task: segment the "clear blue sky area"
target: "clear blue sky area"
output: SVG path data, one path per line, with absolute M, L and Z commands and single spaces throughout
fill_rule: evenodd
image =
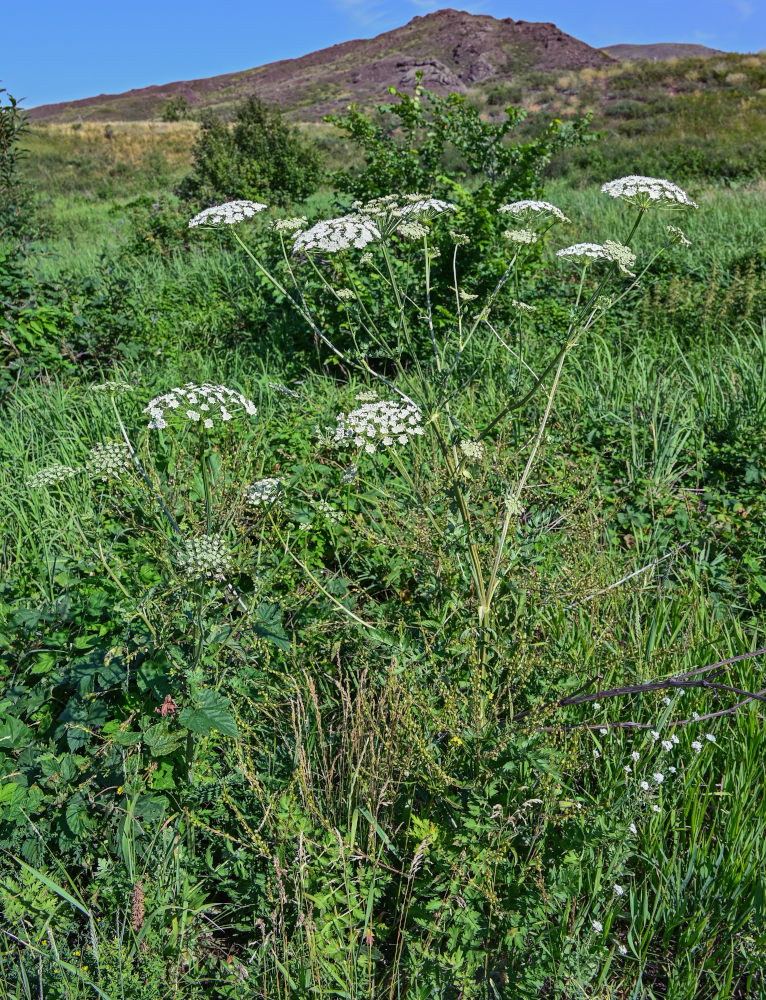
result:
M 199 78 L 242 70 L 284 58 L 296 57 L 349 39 L 366 38 L 403 25 L 412 18 L 450 5 L 449 0 L 433 3 L 428 0 L 190 0 L 134 0 L 130 3 L 107 0 L 29 0 L 25 3 L 7 2 L 0 23 L 0 84 L 29 107 L 178 80 Z M 695 42 L 730 51 L 757 52 L 766 48 L 766 0 L 644 0 L 636 5 L 619 0 L 608 3 L 586 0 L 471 0 L 457 9 L 532 21 L 552 21 L 565 31 L 596 47 L 618 43 Z

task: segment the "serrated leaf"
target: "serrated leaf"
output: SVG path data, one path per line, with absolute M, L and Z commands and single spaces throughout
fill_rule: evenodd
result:
M 235 738 L 239 735 L 234 717 L 230 708 L 230 702 L 224 695 L 209 689 L 204 689 L 199 694 L 197 707 L 187 708 L 180 713 L 179 718 L 180 723 L 190 730 L 200 735 L 207 735 L 214 730 L 226 735 Z

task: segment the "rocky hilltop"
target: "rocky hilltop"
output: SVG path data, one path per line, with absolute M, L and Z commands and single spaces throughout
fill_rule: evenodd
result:
M 417 71 L 422 70 L 424 85 L 438 93 L 463 92 L 469 87 L 495 80 L 512 81 L 516 75 L 532 71 L 551 72 L 604 66 L 612 57 L 563 32 L 554 23 L 517 21 L 447 9 L 412 19 L 408 24 L 370 39 L 348 41 L 297 58 L 278 61 L 244 71 L 190 81 L 181 81 L 63 103 L 39 106 L 30 110 L 30 118 L 41 121 L 138 121 L 158 118 L 169 99 L 181 96 L 196 110 L 212 108 L 224 113 L 245 97 L 255 92 L 266 101 L 280 106 L 286 113 L 306 121 L 319 120 L 325 114 L 342 110 L 353 100 L 363 106 L 385 98 L 388 86 L 412 89 Z

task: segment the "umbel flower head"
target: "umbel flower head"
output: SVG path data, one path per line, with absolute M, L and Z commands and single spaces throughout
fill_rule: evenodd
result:
M 189 228 L 194 228 L 201 225 L 210 226 L 217 226 L 222 224 L 231 225 L 253 217 L 268 206 L 264 204 L 246 200 L 235 200 L 205 209 L 192 218 L 188 224 Z
M 392 194 L 379 197 L 366 202 L 356 201 L 351 206 L 364 217 L 373 220 L 384 238 L 396 232 L 408 238 L 420 238 L 428 233 L 428 229 L 422 224 L 443 214 L 457 212 L 457 208 L 454 204 L 428 196 L 417 194 L 409 194 L 402 196 Z
M 512 242 L 523 244 L 531 244 L 537 242 L 539 236 L 533 230 L 526 228 L 514 229 L 505 230 L 503 234 L 505 238 Z
M 125 443 L 112 440 L 94 445 L 90 450 L 86 468 L 91 478 L 106 481 L 110 479 L 119 479 L 132 468 L 132 458 L 129 446 Z
M 627 247 L 616 241 L 606 241 L 603 245 L 591 243 L 580 243 L 556 251 L 556 256 L 567 259 L 585 258 L 585 264 L 590 260 L 604 260 L 617 264 L 623 273 L 632 275 L 631 267 L 635 264 L 635 254 Z
M 363 447 L 367 453 L 373 454 L 379 445 L 390 446 L 396 444 L 407 444 L 411 437 L 423 434 L 422 421 L 422 414 L 419 408 L 413 404 L 402 404 L 390 401 L 382 401 L 373 403 L 366 403 L 347 415 L 338 415 L 334 439 L 337 444 L 348 443 L 351 439 L 357 447 Z
M 225 540 L 219 535 L 200 535 L 188 539 L 177 558 L 178 567 L 186 578 L 190 580 L 223 580 L 231 568 L 232 558 L 230 550 Z
M 292 250 L 293 254 L 315 250 L 333 253 L 352 248 L 362 249 L 374 240 L 381 239 L 380 231 L 372 220 L 364 217 L 351 214 L 317 223 L 309 229 L 295 234 Z
M 247 503 L 252 506 L 257 507 L 262 505 L 269 506 L 278 500 L 283 488 L 282 482 L 277 478 L 264 478 L 248 486 L 245 492 L 245 498 Z
M 132 385 L 122 381 L 107 381 L 103 383 L 90 385 L 90 391 L 98 394 L 115 395 L 119 395 L 135 391 Z
M 257 409 L 252 401 L 246 398 L 242 393 L 222 385 L 187 383 L 183 388 L 175 387 L 168 392 L 154 398 L 142 412 L 149 414 L 152 418 L 148 425 L 148 429 L 164 429 L 167 425 L 167 415 L 172 414 L 208 429 L 212 429 L 216 420 L 224 423 L 230 421 L 238 410 L 243 410 L 249 416 L 256 416 Z
M 56 462 L 34 473 L 27 477 L 26 482 L 27 488 L 36 489 L 53 485 L 75 476 L 81 470 Z
M 519 221 L 524 220 L 531 224 L 538 222 L 560 222 L 564 223 L 570 221 L 563 211 L 556 206 L 546 201 L 532 200 L 526 199 L 506 204 L 501 206 L 499 211 L 510 213 Z
M 684 190 L 667 180 L 638 175 L 629 175 L 603 184 L 600 191 L 616 198 L 620 198 L 630 204 L 643 209 L 653 206 L 659 208 L 672 209 L 688 207 L 697 208 L 697 204 L 689 198 Z

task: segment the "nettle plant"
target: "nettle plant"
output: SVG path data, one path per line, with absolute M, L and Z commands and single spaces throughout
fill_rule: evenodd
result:
M 359 408 L 338 414 L 336 427 L 325 431 L 327 447 L 347 452 L 354 473 L 385 454 L 411 489 L 406 503 L 422 510 L 436 531 L 458 543 L 458 562 L 467 568 L 465 592 L 460 595 L 462 637 L 469 640 L 476 736 L 482 732 L 486 719 L 484 674 L 490 658 L 499 651 L 497 602 L 527 490 L 542 448 L 567 356 L 600 318 L 636 286 L 656 258 L 674 244 L 689 244 L 680 228 L 668 224 L 666 239 L 638 272 L 630 243 L 645 214 L 651 210 L 682 211 L 697 207 L 682 189 L 666 180 L 631 175 L 602 185 L 602 192 L 625 202 L 634 213 L 625 242 L 581 243 L 557 248 L 554 259 L 577 268 L 576 292 L 566 327 L 554 338 L 550 356 L 540 371 L 533 371 L 525 357 L 525 329 L 536 308 L 522 299 L 521 286 L 530 262 L 568 220 L 563 210 L 545 201 L 528 199 L 504 204 L 498 209 L 506 221 L 507 266 L 485 302 L 470 293 L 471 275 L 460 274 L 460 252 L 469 240 L 461 231 L 458 205 L 421 194 L 390 195 L 352 204 L 350 213 L 309 226 L 305 218 L 276 220 L 270 223 L 281 239 L 283 258 L 279 272 L 268 268 L 232 225 L 256 216 L 266 206 L 250 202 L 235 202 L 202 211 L 189 222 L 191 228 L 230 226 L 234 238 L 258 269 L 295 308 L 335 366 L 366 383 Z M 497 491 L 491 512 L 472 488 L 488 459 L 488 445 L 518 413 L 524 414 L 542 399 L 540 421 L 525 449 L 514 460 L 519 473 Z M 508 396 L 481 425 L 476 424 L 472 403 L 486 369 L 504 358 L 512 360 L 513 376 Z M 432 263 L 439 252 L 433 241 L 433 227 L 448 224 L 452 242 L 450 302 L 432 284 Z M 422 462 L 437 476 L 438 488 L 427 491 L 414 477 L 408 448 L 422 448 Z M 509 296 L 514 326 L 499 328 L 495 314 Z M 331 330 L 323 321 L 328 300 L 336 305 L 337 327 Z M 375 302 L 394 300 L 395 314 L 380 314 Z M 439 498 L 449 497 L 446 520 L 439 524 Z

